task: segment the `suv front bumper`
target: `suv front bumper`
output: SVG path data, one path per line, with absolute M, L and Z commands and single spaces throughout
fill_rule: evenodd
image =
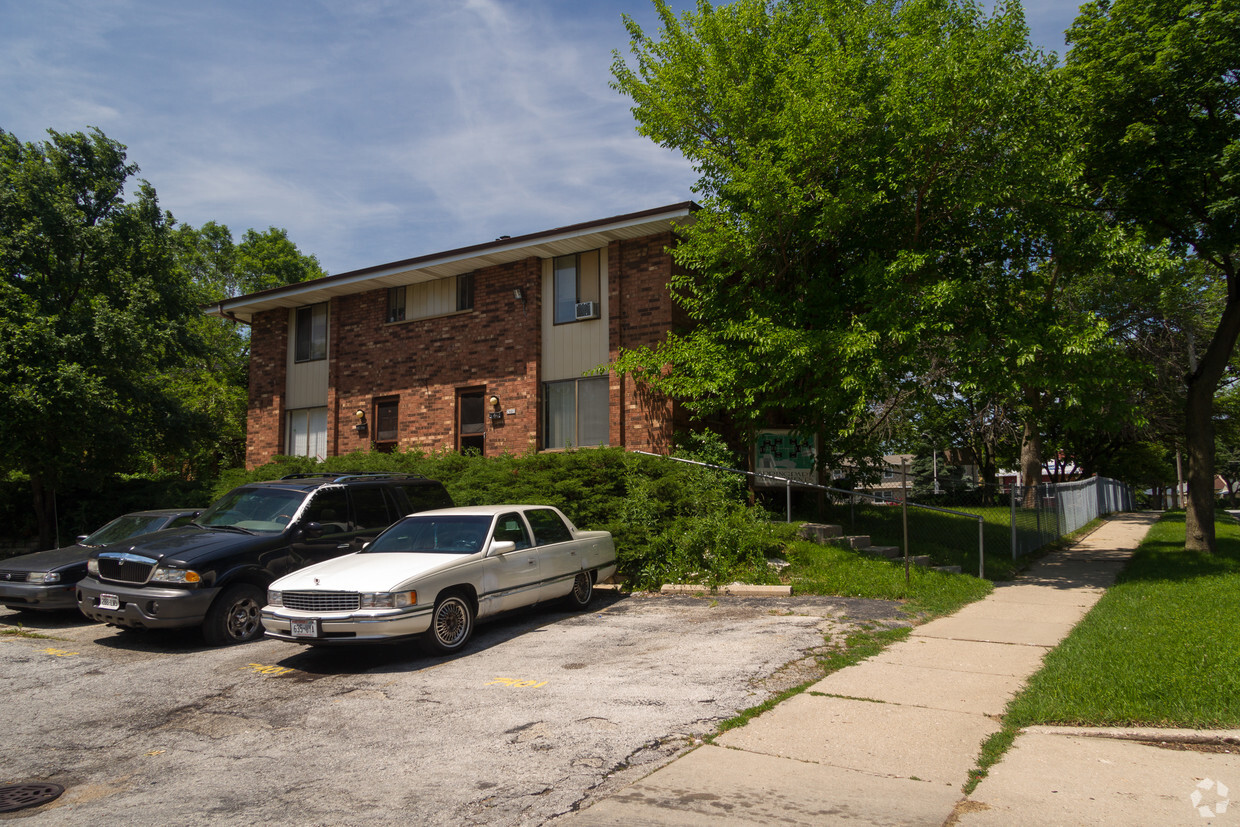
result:
M 77 594 L 78 607 L 88 618 L 111 625 L 129 628 L 181 628 L 201 625 L 209 607 L 221 588 L 184 589 L 168 587 L 138 586 L 101 582 L 92 577 L 87 577 L 78 583 Z M 100 608 L 100 596 L 105 594 L 116 596 L 120 604 L 118 609 Z

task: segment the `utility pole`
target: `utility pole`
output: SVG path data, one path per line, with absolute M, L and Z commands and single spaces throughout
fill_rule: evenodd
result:
M 1184 508 L 1184 486 L 1182 470 L 1181 451 L 1177 448 L 1176 456 L 1177 482 L 1175 502 L 1175 508 Z
M 902 509 L 904 557 L 906 584 L 910 581 L 910 557 L 909 548 L 908 515 L 908 470 L 907 457 L 903 457 L 901 461 Z

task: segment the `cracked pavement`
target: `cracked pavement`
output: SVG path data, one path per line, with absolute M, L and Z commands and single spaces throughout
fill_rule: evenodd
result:
M 684 751 L 726 718 L 819 675 L 812 654 L 856 623 L 904 623 L 897 604 L 886 601 L 815 597 L 763 598 L 626 595 L 600 589 L 590 611 L 576 615 L 540 606 L 481 624 L 467 652 L 449 659 L 427 655 L 413 644 L 367 649 L 310 649 L 269 639 L 232 648 L 206 649 L 193 634 L 122 632 L 75 617 L 0 612 L 0 683 L 8 722 L 0 785 L 46 781 L 65 786 L 62 797 L 40 807 L 0 816 L 30 824 L 281 824 L 398 823 L 506 825 L 539 824 L 619 789 Z

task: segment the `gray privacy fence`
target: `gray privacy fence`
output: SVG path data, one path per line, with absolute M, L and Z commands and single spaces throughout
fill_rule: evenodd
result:
M 1081 528 L 1095 518 L 1115 512 L 1133 510 L 1134 502 L 1131 489 L 1126 485 L 1110 478 L 1094 477 L 1085 480 L 1055 484 L 1040 484 L 1029 489 L 1019 486 L 1013 486 L 1011 500 L 1011 551 L 1013 559 L 1032 552 Z

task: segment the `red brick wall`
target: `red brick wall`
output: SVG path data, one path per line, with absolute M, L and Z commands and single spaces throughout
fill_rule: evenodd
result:
M 251 468 L 282 452 L 283 428 L 282 403 L 286 385 L 286 366 L 288 334 L 288 310 L 280 309 L 256 314 L 251 327 L 251 348 L 247 435 L 247 465 Z
M 486 422 L 486 454 L 523 453 L 538 449 L 540 436 L 540 394 L 542 261 L 531 258 L 475 272 L 474 310 L 444 317 L 386 324 L 388 293 L 384 288 L 331 299 L 329 345 L 328 450 L 333 456 L 370 448 L 375 426 L 374 399 L 399 396 L 398 448 L 456 449 L 457 393 L 463 389 L 478 389 L 500 398 L 503 422 Z M 674 240 L 670 233 L 611 244 L 609 248 L 610 356 L 615 357 L 618 348 L 654 344 L 670 329 L 676 312 L 667 290 L 672 263 L 665 250 Z M 282 451 L 282 410 L 289 329 L 287 309 L 256 314 L 252 331 L 251 385 L 247 461 L 252 468 Z M 658 452 L 669 451 L 676 408 L 666 400 L 651 397 L 630 379 L 611 374 L 611 445 Z M 355 411 L 365 410 L 370 432 L 365 438 L 357 435 Z M 513 296 L 518 287 L 524 299 Z
M 375 398 L 399 396 L 398 448 L 456 449 L 457 391 L 477 388 L 500 399 L 500 411 L 516 410 L 501 421 L 487 420 L 485 438 L 486 454 L 522 453 L 536 447 L 541 263 L 533 258 L 475 272 L 474 310 L 444 317 L 385 324 L 388 296 L 386 288 L 333 299 L 329 413 L 329 433 L 333 422 L 339 422 L 334 450 L 338 455 L 368 447 L 373 431 L 363 440 L 353 430 L 356 410 L 364 410 L 373 430 Z M 513 294 L 520 287 L 524 298 L 518 301 Z
M 634 240 L 612 243 L 609 248 L 610 355 L 614 360 L 619 349 L 653 345 L 662 340 L 672 326 L 677 311 L 667 288 L 672 272 L 672 260 L 666 251 L 674 242 L 673 234 L 667 233 Z M 628 449 L 665 453 L 670 452 L 675 406 L 669 400 L 654 395 L 631 378 L 618 376 L 612 372 L 612 402 L 611 443 Z

